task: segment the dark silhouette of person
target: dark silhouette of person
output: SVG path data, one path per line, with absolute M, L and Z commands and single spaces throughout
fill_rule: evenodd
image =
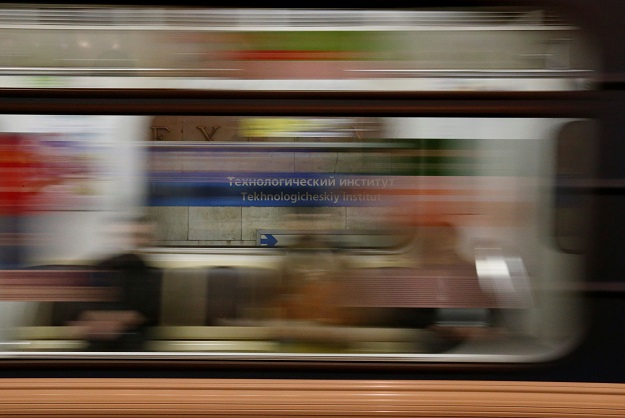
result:
M 146 245 L 150 240 L 152 227 L 149 221 L 143 217 L 120 222 L 123 231 L 131 234 L 133 248 L 107 257 L 96 264 L 94 279 L 96 286 L 107 286 L 115 289 L 117 295 L 113 301 L 89 303 L 82 309 L 75 324 L 82 327 L 84 336 L 89 342 L 89 351 L 142 351 L 147 337 L 147 331 L 159 322 L 161 278 L 160 270 L 149 266 L 137 250 Z

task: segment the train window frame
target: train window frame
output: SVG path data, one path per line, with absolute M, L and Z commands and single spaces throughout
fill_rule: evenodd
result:
M 564 346 L 558 346 L 558 350 L 524 355 L 496 353 L 469 354 L 455 355 L 447 353 L 437 354 L 421 354 L 398 355 L 390 354 L 374 355 L 352 354 L 323 354 L 301 353 L 294 354 L 284 353 L 279 354 L 247 353 L 178 353 L 172 352 L 160 353 L 156 352 L 104 354 L 98 357 L 114 361 L 122 359 L 141 362 L 157 359 L 165 362 L 177 359 L 186 359 L 212 362 L 240 360 L 263 363 L 269 361 L 314 363 L 318 362 L 359 364 L 377 362 L 423 365 L 441 361 L 449 365 L 464 363 L 484 364 L 488 363 L 503 364 L 523 364 L 546 361 L 560 356 L 574 346 L 574 341 Z M 203 249 L 159 248 L 147 251 L 157 259 L 161 256 L 165 261 L 168 257 L 181 268 L 206 268 L 210 266 L 203 257 L 208 253 L 219 254 L 232 253 L 232 249 L 219 248 Z M 60 359 L 75 360 L 94 357 L 93 353 L 74 351 L 64 352 L 18 352 L 2 353 L 7 358 L 29 359 L 41 357 L 51 361 Z M 284 254 L 261 249 L 254 250 L 249 248 L 236 251 L 243 258 L 248 254 L 264 254 L 268 256 L 267 266 L 269 269 L 276 268 L 276 262 L 282 258 Z M 453 314 L 449 321 L 480 321 L 480 318 L 459 317 L 454 319 Z M 479 112 L 475 115 L 476 109 L 469 107 L 471 114 L 468 118 L 483 117 Z M 436 115 L 433 119 L 446 119 L 451 115 Z M 495 115 L 489 114 L 484 120 L 497 119 Z M 380 251 L 363 252 L 367 258 L 367 253 L 380 254 Z M 533 115 L 544 117 L 540 112 L 533 112 Z M 518 119 L 527 119 L 530 115 L 523 115 Z M 213 267 L 220 267 L 221 263 L 215 263 Z M 505 118 L 510 117 L 510 113 L 504 113 Z M 424 112 L 418 112 L 420 118 Z M 289 112 L 281 111 L 286 116 Z M 554 116 L 550 113 L 548 119 Z

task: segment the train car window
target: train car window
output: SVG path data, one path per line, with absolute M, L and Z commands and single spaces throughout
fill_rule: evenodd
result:
M 155 139 L 154 118 L 139 116 L 14 116 L 4 116 L 3 144 L 16 150 L 30 189 L 16 214 L 15 233 L 22 236 L 12 261 L 21 286 L 7 279 L 7 300 L 21 301 L 22 316 L 6 326 L 5 346 L 20 354 L 41 350 L 63 351 L 75 346 L 78 352 L 124 348 L 151 353 L 244 353 L 366 355 L 421 359 L 430 355 L 483 358 L 496 354 L 505 340 L 512 359 L 523 359 L 532 354 L 550 354 L 576 334 L 555 315 L 576 305 L 543 290 L 580 280 L 583 255 L 572 256 L 555 243 L 564 236 L 559 188 L 547 188 L 568 166 L 562 156 L 563 133 L 586 121 L 557 118 L 500 118 L 380 117 L 372 120 L 344 117 L 229 117 L 234 139 L 220 141 Z M 102 344 L 101 335 L 81 334 L 88 327 L 84 313 L 117 311 L 137 311 L 141 319 L 128 317 L 113 335 L 142 337 L 137 346 L 127 341 Z M 130 272 L 142 282 L 129 284 L 102 273 L 100 260 L 112 260 L 107 267 Z M 82 266 L 80 280 L 52 266 Z M 145 273 L 135 260 L 114 253 L 140 254 L 147 266 Z M 185 117 L 168 117 L 170 126 L 158 121 L 158 127 L 183 126 Z M 115 300 L 114 290 L 140 295 Z M 146 329 L 131 326 L 136 320 L 150 324 Z M 45 283 L 50 293 L 44 296 L 39 285 Z M 95 326 L 104 326 L 106 318 L 98 318 Z M 54 272 L 47 281 L 40 271 Z M 24 132 L 34 125 L 42 132 Z
M 105 7 L 71 9 L 0 7 L 0 108 L 1 193 L 0 358 L 77 359 L 175 359 L 275 361 L 450 363 L 536 362 L 557 358 L 574 344 L 580 333 L 581 299 L 569 290 L 584 279 L 586 189 L 576 187 L 592 176 L 595 135 L 587 127 L 597 122 L 573 103 L 592 87 L 598 62 L 590 42 L 579 29 L 549 11 L 518 7 L 506 11 L 347 11 L 304 13 L 294 10 L 214 10 L 204 13 L 183 9 L 128 8 L 112 13 Z
M 564 251 L 581 252 L 588 240 L 588 225 L 587 220 L 591 210 L 591 201 L 588 193 L 582 189 L 590 187 L 589 180 L 593 179 L 596 163 L 596 151 L 597 123 L 592 121 L 576 121 L 564 125 L 559 134 L 556 152 L 556 184 L 557 190 L 555 196 L 556 201 L 555 205 L 554 234 L 557 243 Z

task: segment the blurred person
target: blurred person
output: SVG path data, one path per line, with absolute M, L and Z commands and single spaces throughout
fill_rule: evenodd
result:
M 113 288 L 119 293 L 113 302 L 95 302 L 84 305 L 77 318 L 72 324 L 82 328 L 84 338 L 89 341 L 89 351 L 142 351 L 148 329 L 157 324 L 159 319 L 161 278 L 160 271 L 147 263 L 138 250 L 148 245 L 152 240 L 153 228 L 151 221 L 144 217 L 119 221 L 114 223 L 114 233 L 121 238 L 127 235 L 130 239 L 130 248 L 120 247 L 120 251 L 103 259 L 96 264 L 95 280 L 98 286 L 108 286 Z
M 442 221 L 419 226 L 416 233 L 416 243 L 415 248 L 420 266 L 427 267 L 470 269 L 474 268 L 473 263 L 460 255 L 458 248 L 460 240 L 457 229 L 453 224 Z
M 287 250 L 282 269 L 284 298 L 281 306 L 283 319 L 307 321 L 323 324 L 334 325 L 342 323 L 344 319 L 340 312 L 337 298 L 340 297 L 336 283 L 337 279 L 338 267 L 332 251 L 320 237 L 314 234 L 303 234 L 294 245 Z
M 289 229 L 299 233 L 296 241 L 286 249 L 281 269 L 282 281 L 282 287 L 280 304 L 281 318 L 288 321 L 303 321 L 320 325 L 343 325 L 347 320 L 340 306 L 340 279 L 341 267 L 333 249 L 327 239 L 327 231 L 332 229 L 331 212 L 325 213 L 324 208 L 314 207 L 295 207 L 292 214 L 287 216 L 287 224 Z
M 474 260 L 469 260 L 462 256 L 458 250 L 460 239 L 457 228 L 453 224 L 443 221 L 436 221 L 421 227 L 417 234 L 417 241 L 416 250 L 419 258 L 420 268 L 435 272 L 442 277 L 463 277 L 472 284 L 467 283 L 466 293 L 462 294 L 462 304 L 473 307 L 467 308 L 428 310 L 431 314 L 435 315 L 433 322 L 427 328 L 436 332 L 440 339 L 437 341 L 438 349 L 442 351 L 452 348 L 456 345 L 470 339 L 490 339 L 499 337 L 500 330 L 493 327 L 493 309 L 478 307 L 484 297 L 491 299 L 490 295 L 484 293 L 480 286 Z M 449 297 L 454 293 L 453 289 L 442 286 L 439 292 L 445 292 L 441 296 L 445 299 Z M 480 289 L 480 294 L 472 293 L 469 289 Z

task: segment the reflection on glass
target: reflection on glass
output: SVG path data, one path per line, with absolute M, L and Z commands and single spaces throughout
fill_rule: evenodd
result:
M 3 223 L 3 246 L 17 248 L 28 257 L 4 259 L 0 279 L 2 290 L 2 345 L 5 353 L 154 353 L 161 354 L 338 355 L 424 358 L 429 355 L 478 359 L 504 354 L 511 360 L 550 354 L 576 334 L 575 322 L 561 323 L 563 312 L 570 319 L 579 312 L 574 303 L 553 291 L 577 279 L 584 255 L 564 253 L 549 236 L 555 230 L 548 225 L 561 207 L 553 205 L 554 178 L 564 167 L 553 155 L 563 146 L 552 133 L 585 125 L 563 119 L 467 118 L 293 118 L 274 120 L 228 119 L 229 126 L 238 131 L 228 140 L 153 139 L 153 118 L 75 118 L 72 133 L 62 132 L 60 120 L 48 116 L 40 121 L 46 132 L 29 135 L 19 134 L 20 125 L 3 135 L 3 171 L 20 175 L 45 169 L 54 184 L 36 193 L 30 202 L 18 240 L 10 222 Z M 18 138 L 41 152 L 36 165 L 15 165 L 22 155 L 8 152 Z M 106 124 L 121 126 L 128 135 L 106 140 Z M 7 200 L 17 177 L 5 176 L 2 200 Z M 122 164 L 109 152 L 124 146 L 128 164 Z M 15 215 L 18 206 L 6 203 L 3 216 Z M 167 124 L 185 126 L 184 118 L 168 117 Z

